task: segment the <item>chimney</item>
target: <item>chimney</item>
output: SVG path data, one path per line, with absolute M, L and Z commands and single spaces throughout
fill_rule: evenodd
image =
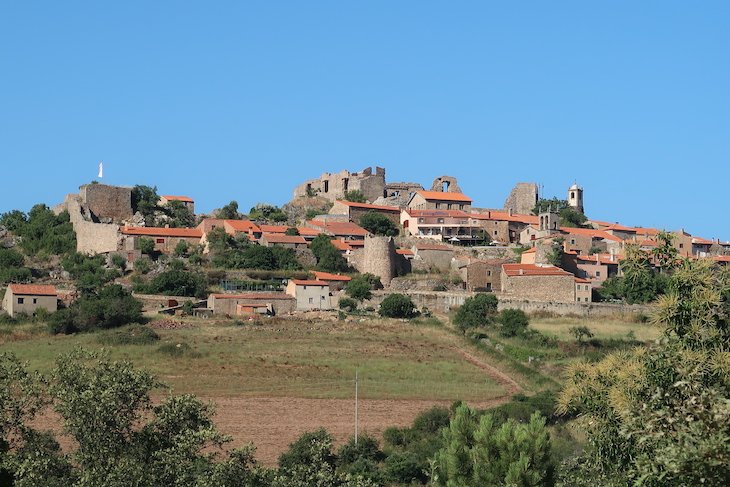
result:
M 513 216 L 513 208 L 510 207 L 508 210 L 508 214 L 509 216 Z

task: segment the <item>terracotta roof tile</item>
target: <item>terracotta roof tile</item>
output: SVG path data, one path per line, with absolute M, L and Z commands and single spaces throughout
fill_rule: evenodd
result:
M 502 268 L 508 276 L 512 277 L 517 276 L 572 276 L 572 274 L 558 267 L 552 266 L 540 266 L 533 264 L 503 264 Z
M 297 286 L 301 285 L 306 286 L 328 286 L 330 285 L 326 282 L 318 280 L 303 280 L 293 279 L 289 281 L 294 283 Z
M 53 285 L 27 284 L 11 284 L 7 287 L 14 294 L 28 295 L 51 296 L 56 296 L 58 293 Z
M 338 250 L 343 251 L 352 250 L 352 247 L 347 243 L 341 240 L 337 239 L 332 239 L 331 242 Z
M 614 241 L 619 242 L 623 240 L 602 230 L 591 229 L 581 228 L 565 227 L 561 227 L 560 231 L 573 235 L 579 235 L 588 236 L 595 239 L 602 239 Z
M 468 203 L 472 203 L 472 199 L 461 193 L 449 192 L 427 191 L 422 190 L 415 192 L 427 200 L 452 201 Z
M 261 232 L 260 228 L 253 222 L 249 220 L 224 220 L 224 226 L 231 229 L 235 232 L 242 232 L 246 233 L 251 232 L 257 233 Z
M 278 234 L 268 234 L 264 233 L 261 238 L 269 243 L 292 244 L 305 244 L 308 242 L 301 236 L 294 236 Z
M 175 201 L 188 202 L 192 203 L 195 201 L 191 198 L 186 196 L 164 195 L 163 195 L 159 198 L 164 198 L 169 201 Z
M 351 281 L 352 279 L 351 277 L 338 274 L 326 273 L 328 272 L 313 271 L 312 273 L 318 281 Z
M 400 213 L 400 208 L 396 207 L 389 206 L 375 205 L 366 203 L 362 203 L 352 202 L 344 200 L 337 200 L 337 202 L 348 206 L 357 208 L 370 209 L 378 211 L 382 211 L 395 212 Z
M 280 225 L 265 225 L 261 224 L 263 225 L 259 225 L 261 232 L 266 233 L 285 233 L 289 227 L 288 226 Z
M 169 237 L 178 237 L 201 238 L 203 234 L 202 230 L 197 228 L 173 228 L 151 227 L 123 227 L 120 233 L 127 235 L 152 236 Z
M 413 251 L 409 249 L 403 249 L 400 248 L 396 249 L 396 254 L 403 255 L 414 255 Z

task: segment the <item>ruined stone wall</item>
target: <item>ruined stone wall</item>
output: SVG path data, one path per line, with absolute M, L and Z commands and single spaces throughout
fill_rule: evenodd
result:
M 371 167 L 359 172 L 352 173 L 346 170 L 334 174 L 330 173 L 324 173 L 317 179 L 308 180 L 294 189 L 294 198 L 304 197 L 314 193 L 331 201 L 342 199 L 347 191 L 360 190 L 367 200 L 371 202 L 383 196 L 385 189 L 385 169 L 376 166 L 374 173 Z
M 414 263 L 419 261 L 423 263 L 427 269 L 435 269 L 441 272 L 448 272 L 451 267 L 451 262 L 454 255 L 454 251 L 436 250 L 425 250 L 421 249 L 416 251 L 416 256 L 414 259 Z
M 432 184 L 431 191 L 443 192 L 462 193 L 462 191 L 458 184 L 458 180 L 454 177 L 445 175 L 440 177 L 435 178 Z
M 350 207 L 349 210 L 349 220 L 357 224 L 359 224 L 361 217 L 369 212 L 373 211 L 386 217 L 392 222 L 400 229 L 400 212 L 384 211 L 380 211 L 366 208 Z
M 133 215 L 131 199 L 131 188 L 112 186 L 101 184 L 89 184 L 80 187 L 80 195 L 82 205 L 89 209 L 97 219 L 105 219 L 122 220 L 131 218 Z
M 514 213 L 523 214 L 531 214 L 533 209 L 536 205 L 539 197 L 539 192 L 537 184 L 533 183 L 517 183 L 513 189 L 505 202 L 504 207 L 507 211 L 511 209 Z
M 76 234 L 77 246 L 77 251 L 86 254 L 96 254 L 101 253 L 114 252 L 120 249 L 120 226 L 115 224 L 97 223 L 85 219 L 81 208 L 79 195 L 68 195 L 62 205 L 57 208 L 68 211 L 73 228 Z
M 395 183 L 388 183 L 385 187 L 385 198 L 380 198 L 374 202 L 376 204 L 398 206 L 396 207 L 405 208 L 412 195 L 419 191 L 424 190 L 423 186 L 417 183 L 409 182 L 399 182 Z
M 506 297 L 512 299 L 536 301 L 559 302 L 567 303 L 571 302 L 575 302 L 575 279 L 573 275 L 557 276 L 531 276 L 529 275 L 508 277 L 503 273 L 501 277 L 502 281 L 502 290 Z
M 493 291 L 501 291 L 501 264 L 504 262 L 478 262 L 472 263 L 465 267 L 466 271 L 466 278 L 464 279 L 466 283 L 466 289 L 469 291 L 488 290 Z

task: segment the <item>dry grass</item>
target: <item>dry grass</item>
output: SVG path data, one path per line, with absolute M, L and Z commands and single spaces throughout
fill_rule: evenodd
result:
M 654 340 L 660 336 L 662 330 L 647 323 L 638 323 L 616 318 L 588 318 L 566 317 L 556 317 L 552 318 L 533 318 L 529 321 L 531 327 L 547 335 L 566 341 L 574 340 L 569 328 L 580 326 L 586 326 L 593 332 L 596 338 L 603 339 L 625 339 L 632 331 L 636 340 L 645 341 Z

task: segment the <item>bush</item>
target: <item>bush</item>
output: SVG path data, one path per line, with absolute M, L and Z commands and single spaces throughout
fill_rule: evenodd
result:
M 369 273 L 359 275 L 349 281 L 345 288 L 346 294 L 352 298 L 361 301 L 372 298 L 371 291 L 377 287 L 382 287 L 382 285 L 379 278 Z
M 177 269 L 173 269 L 159 274 L 152 279 L 149 283 L 137 283 L 134 287 L 135 291 L 143 293 L 154 294 L 195 297 L 202 298 L 207 294 L 207 282 L 204 274 Z
M 137 324 L 133 324 L 126 327 L 101 334 L 97 337 L 97 341 L 103 345 L 108 345 L 112 346 L 119 345 L 148 345 L 156 343 L 160 338 L 158 334 L 149 327 Z
M 155 242 L 151 238 L 143 237 L 138 238 L 138 243 L 139 249 L 142 254 L 149 255 L 153 254 L 155 250 Z
M 395 318 L 412 318 L 417 316 L 416 308 L 410 297 L 399 293 L 395 293 L 387 296 L 380 305 L 379 312 L 380 316 Z
M 358 302 L 353 299 L 349 298 L 344 297 L 346 298 L 341 298 L 339 301 L 339 308 L 348 312 L 351 312 L 357 309 L 357 303 Z
M 332 243 L 329 236 L 322 234 L 319 235 L 311 242 L 310 247 L 317 260 L 317 265 L 319 269 L 328 272 L 343 272 L 349 270 L 349 265 L 338 249 Z
M 147 274 L 151 269 L 151 262 L 149 258 L 145 256 L 143 256 L 137 259 L 136 259 L 133 266 L 135 271 L 141 274 Z
M 188 242 L 184 240 L 180 240 L 176 245 L 175 250 L 174 248 L 174 253 L 176 257 L 184 257 L 188 255 L 189 250 L 189 246 Z
M 498 301 L 495 295 L 491 293 L 480 293 L 475 296 L 466 299 L 464 303 L 458 310 L 454 319 L 454 322 L 462 331 L 468 328 L 484 326 L 492 322 L 497 310 Z
M 142 319 L 142 305 L 127 291 L 119 285 L 113 284 L 102 288 L 98 294 L 86 294 L 75 301 L 69 308 L 61 309 L 50 316 L 49 325 L 51 332 L 68 334 L 80 331 L 89 331 L 97 329 L 115 328 L 129 323 L 138 322 Z
M 126 260 L 123 256 L 118 254 L 114 254 L 111 258 L 111 262 L 113 266 L 117 267 L 122 271 L 124 271 L 126 267 Z
M 399 233 L 399 228 L 387 217 L 381 213 L 378 213 L 374 211 L 369 211 L 360 218 L 359 222 L 360 226 L 364 228 L 373 234 L 384 236 L 397 236 Z
M 514 309 L 505 309 L 500 313 L 499 320 L 501 324 L 501 335 L 505 337 L 512 337 L 525 334 L 524 333 L 527 329 L 529 322 L 527 315 L 522 310 Z
M 0 223 L 21 238 L 20 246 L 27 255 L 34 256 L 42 252 L 51 255 L 60 255 L 76 250 L 76 237 L 67 211 L 56 215 L 45 204 L 36 204 L 30 211 L 27 216 L 23 213 L 16 210 L 2 215 L 0 219 Z

